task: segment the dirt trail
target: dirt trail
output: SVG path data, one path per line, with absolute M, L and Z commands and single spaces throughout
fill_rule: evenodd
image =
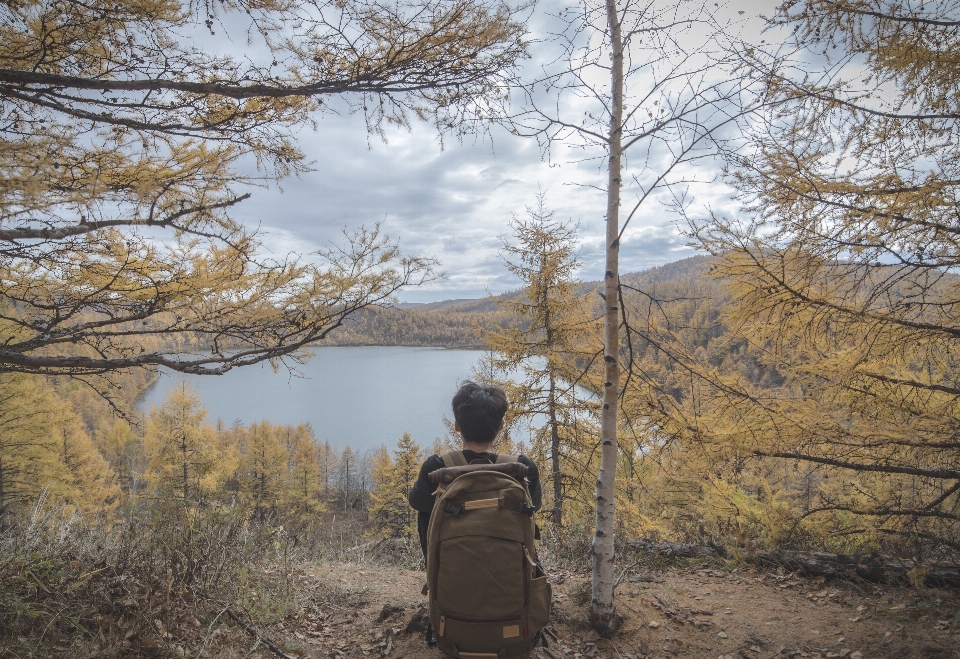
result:
M 691 571 L 669 570 L 636 575 L 618 587 L 618 608 L 625 619 L 622 631 L 613 639 L 599 639 L 585 624 L 589 595 L 588 576 L 559 571 L 553 574 L 555 599 L 551 627 L 558 638 L 534 653 L 542 659 L 655 659 L 663 658 L 740 659 L 810 658 L 885 659 L 960 659 L 960 594 L 951 590 L 905 588 L 834 582 L 742 570 L 699 569 Z M 426 598 L 419 593 L 424 580 L 421 572 L 363 564 L 325 564 L 304 569 L 301 586 L 327 595 L 317 599 L 318 609 L 269 632 L 294 658 L 382 657 L 387 650 L 391 659 L 441 659 L 442 654 L 426 645 L 418 628 Z M 272 656 L 258 648 L 250 656 Z

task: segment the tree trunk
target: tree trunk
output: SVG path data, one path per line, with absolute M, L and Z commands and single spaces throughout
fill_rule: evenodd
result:
M 547 365 L 549 382 L 548 399 L 548 411 L 551 434 L 551 458 L 553 477 L 553 499 L 552 522 L 556 530 L 561 529 L 563 518 L 562 476 L 560 458 L 560 441 L 557 418 L 556 381 L 552 366 L 549 362 L 550 354 L 554 347 L 554 332 L 551 326 L 552 321 L 549 304 L 547 285 L 544 279 L 543 289 L 541 293 L 541 302 L 544 308 L 545 356 L 548 361 Z M 545 251 L 541 258 L 541 263 L 546 263 L 546 256 Z
M 601 420 L 602 453 L 596 491 L 596 522 L 591 554 L 592 562 L 592 600 L 590 616 L 592 626 L 602 635 L 611 635 L 619 629 L 622 620 L 616 611 L 614 599 L 614 583 L 615 481 L 617 462 L 617 417 L 619 386 L 619 316 L 618 298 L 619 212 L 621 177 L 621 152 L 623 93 L 623 65 L 622 38 L 616 0 L 606 0 L 607 21 L 611 40 L 612 60 L 610 106 L 609 160 L 606 229 L 606 268 L 604 276 L 604 318 L 605 348 L 604 363 L 605 379 L 603 389 Z
M 350 478 L 349 461 L 347 461 L 345 467 L 345 475 L 344 498 L 344 511 L 346 512 L 348 508 L 348 501 L 350 489 Z
M 183 495 L 184 505 L 187 506 L 188 496 L 188 455 L 185 430 L 182 434 L 182 460 L 183 482 Z
M 551 445 L 553 480 L 553 502 L 552 519 L 556 530 L 562 529 L 563 513 L 563 499 L 562 478 L 560 458 L 560 438 L 558 428 L 556 405 L 556 383 L 552 369 L 549 374 L 549 411 L 551 431 Z
M 780 567 L 806 577 L 823 577 L 827 579 L 861 579 L 875 583 L 911 583 L 915 586 L 942 587 L 960 587 L 960 565 L 948 563 L 936 563 L 920 564 L 913 561 L 866 555 L 831 554 L 819 552 L 804 552 L 783 551 L 779 552 L 757 552 L 756 563 Z
M 5 529 L 6 527 L 6 497 L 4 477 L 4 467 L 2 459 L 0 457 L 0 530 Z

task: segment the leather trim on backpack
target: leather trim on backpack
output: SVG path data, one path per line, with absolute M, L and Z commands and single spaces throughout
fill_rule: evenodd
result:
M 524 501 L 519 501 L 502 496 L 498 498 L 466 501 L 462 503 L 448 502 L 445 510 L 452 513 L 456 518 L 464 511 L 475 510 L 489 508 L 497 508 L 521 513 L 531 517 L 536 510 Z M 536 564 L 527 552 L 527 557 L 531 564 Z
M 519 462 L 519 455 L 514 456 L 502 455 L 498 455 L 495 464 L 501 464 L 513 462 Z
M 444 463 L 445 467 L 449 468 L 456 467 L 465 466 L 468 464 L 462 451 L 452 451 L 440 456 Z

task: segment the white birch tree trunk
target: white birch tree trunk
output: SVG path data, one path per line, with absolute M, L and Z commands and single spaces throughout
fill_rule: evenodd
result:
M 617 418 L 619 386 L 619 326 L 620 318 L 618 296 L 619 266 L 619 214 L 621 179 L 621 153 L 623 94 L 623 50 L 620 20 L 616 0 L 606 0 L 606 13 L 612 53 L 608 155 L 609 159 L 606 228 L 606 267 L 604 277 L 604 320 L 605 342 L 604 369 L 605 375 L 601 421 L 602 453 L 596 491 L 596 517 L 595 532 L 592 544 L 592 602 L 590 615 L 592 625 L 600 634 L 609 635 L 618 631 L 622 621 L 615 608 L 614 588 L 615 481 L 617 462 Z

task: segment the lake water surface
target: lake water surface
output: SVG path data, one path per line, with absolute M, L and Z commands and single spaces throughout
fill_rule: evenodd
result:
M 284 369 L 275 374 L 268 365 L 242 367 L 221 376 L 186 376 L 164 372 L 157 383 L 148 391 L 141 407 L 146 410 L 161 403 L 172 388 L 184 380 L 200 394 L 211 424 L 219 418 L 229 426 L 236 420 L 246 424 L 266 420 L 272 423 L 294 424 L 310 422 L 319 441 L 327 440 L 341 448 L 348 444 L 356 450 L 372 449 L 383 443 L 391 449 L 404 432 L 409 432 L 422 447 L 429 449 L 435 438 L 446 434 L 443 418 L 453 419 L 449 403 L 459 383 L 471 377 L 473 367 L 483 355 L 484 351 L 412 347 L 321 347 L 307 364 L 299 367 L 302 377 L 293 376 Z

